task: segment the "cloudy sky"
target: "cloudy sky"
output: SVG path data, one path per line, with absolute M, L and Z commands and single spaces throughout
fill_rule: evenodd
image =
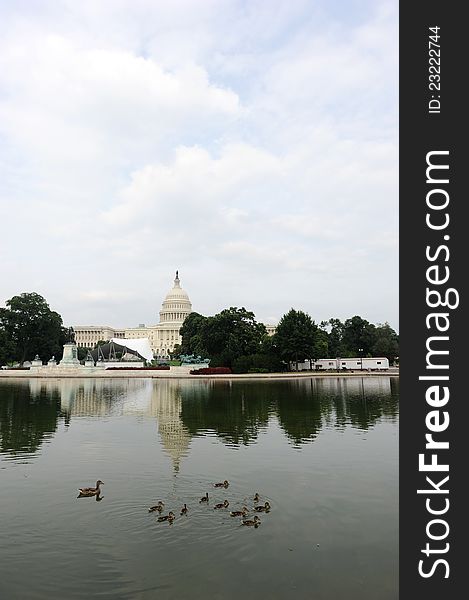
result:
M 265 322 L 275 322 L 291 307 L 308 311 L 317 322 L 332 317 L 344 319 L 358 314 L 374 323 L 388 322 L 398 330 L 397 0 L 128 0 L 0 0 L 0 304 L 19 292 L 38 291 L 68 324 L 104 324 L 118 327 L 157 323 L 161 302 L 171 286 L 176 268 L 197 312 L 208 315 L 230 306 L 246 306 Z

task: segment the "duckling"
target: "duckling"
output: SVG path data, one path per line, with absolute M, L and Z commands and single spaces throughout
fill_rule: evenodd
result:
M 216 487 L 221 487 L 228 488 L 229 486 L 229 482 L 226 480 L 223 481 L 225 482 L 221 482 L 213 484 L 215 488 Z
M 78 489 L 80 496 L 94 496 L 100 493 L 100 485 L 104 485 L 102 481 L 98 480 L 96 483 L 96 487 L 95 488 L 91 487 L 80 488 Z
M 257 527 L 261 522 L 258 516 L 256 515 L 253 520 L 244 520 L 243 519 L 242 524 L 248 526 L 252 526 Z
M 203 502 L 207 502 L 208 504 L 209 499 L 208 492 L 207 492 L 204 497 L 201 498 L 199 502 L 201 503 Z
M 175 517 L 174 513 L 171 511 L 167 514 L 169 515 L 159 516 L 157 520 L 159 522 L 167 521 L 171 522 L 174 521 Z
M 180 515 L 183 515 L 188 513 L 188 509 L 186 505 L 185 503 L 181 510 Z
M 153 512 L 157 511 L 161 513 L 163 511 L 165 504 L 164 506 L 164 502 L 160 501 L 158 501 L 158 503 L 154 506 L 150 507 L 148 510 L 149 512 Z
M 223 503 L 219 503 L 214 506 L 214 509 L 228 508 L 229 504 L 228 500 L 225 499 Z
M 254 509 L 255 511 L 260 512 L 269 512 L 271 507 L 269 502 L 267 500 L 264 505 L 265 506 L 259 505 L 261 506 L 255 506 Z
M 254 502 L 258 502 L 260 501 L 260 497 L 258 493 L 256 492 L 254 496 Z
M 247 516 L 249 511 L 248 511 L 247 507 L 243 507 L 243 509 L 239 511 L 232 511 L 230 512 L 230 516 L 235 517 L 245 517 Z

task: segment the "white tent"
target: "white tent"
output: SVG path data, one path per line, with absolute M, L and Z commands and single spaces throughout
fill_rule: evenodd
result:
M 148 338 L 127 339 L 117 338 L 111 338 L 110 341 L 121 346 L 123 346 L 129 349 L 137 352 L 148 361 L 153 360 L 153 353 L 151 349 L 150 343 Z

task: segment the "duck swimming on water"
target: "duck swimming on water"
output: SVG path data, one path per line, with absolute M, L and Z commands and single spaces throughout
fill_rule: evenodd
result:
M 257 527 L 261 522 L 258 516 L 256 515 L 255 515 L 253 520 L 243 520 L 242 523 L 243 525 L 248 526 L 252 526 Z
M 207 492 L 204 497 L 202 497 L 199 501 L 200 503 L 204 502 L 208 502 L 209 500 L 208 492 Z
M 227 480 L 223 480 L 225 481 L 213 484 L 215 488 L 216 487 L 221 487 L 228 488 L 229 486 L 229 482 Z
M 159 516 L 157 520 L 159 522 L 167 521 L 170 522 L 174 521 L 175 517 L 174 513 L 171 511 L 167 514 L 169 515 Z
M 269 512 L 271 507 L 270 503 L 267 500 L 264 505 L 256 506 L 254 508 L 255 511 L 260 512 Z
M 80 495 L 83 496 L 94 496 L 99 494 L 100 492 L 100 485 L 104 485 L 102 481 L 98 480 L 96 483 L 96 487 L 89 487 L 79 488 L 78 490 Z
M 247 516 L 249 511 L 248 511 L 247 507 L 243 507 L 243 509 L 238 511 L 232 511 L 230 512 L 230 516 L 235 517 L 245 517 Z
M 164 504 L 162 501 L 158 501 L 158 503 L 154 506 L 150 507 L 148 510 L 149 512 L 153 512 L 157 511 L 161 513 L 164 508 Z
M 228 500 L 225 499 L 223 503 L 219 503 L 214 506 L 214 509 L 228 508 L 229 504 Z

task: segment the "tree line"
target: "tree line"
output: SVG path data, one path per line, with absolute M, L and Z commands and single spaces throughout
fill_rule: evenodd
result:
M 343 358 L 359 356 L 374 356 L 387 357 L 392 364 L 399 356 L 399 340 L 397 334 L 388 323 L 375 325 L 357 315 L 344 321 L 333 318 L 318 324 L 304 311 L 291 309 L 281 318 L 273 336 L 269 336 L 264 325 L 256 321 L 254 313 L 243 308 L 231 307 L 209 317 L 194 312 L 187 317 L 180 331 L 182 341 L 181 345 L 176 347 L 173 356 L 192 354 L 210 359 L 210 365 L 230 367 L 235 372 L 267 372 L 288 370 L 289 364 L 322 358 Z
M 397 334 L 388 323 L 375 325 L 359 316 L 354 316 L 344 321 L 333 318 L 318 324 L 304 311 L 291 309 L 281 318 L 273 336 L 269 336 L 264 324 L 257 322 L 254 313 L 244 308 L 230 307 L 213 316 L 206 316 L 193 312 L 185 320 L 180 330 L 182 342 L 172 353 L 173 357 L 191 354 L 210 359 L 210 366 L 222 366 L 231 368 L 235 372 L 268 372 L 288 370 L 290 364 L 320 358 L 344 358 L 358 356 L 386 356 L 392 364 L 399 355 L 399 340 Z M 7 300 L 5 308 L 0 308 L 0 365 L 31 360 L 38 354 L 43 361 L 48 361 L 53 355 L 58 361 L 62 356 L 62 348 L 69 338 L 69 330 L 63 326 L 62 317 L 56 312 L 51 310 L 45 299 L 37 293 L 24 293 Z

